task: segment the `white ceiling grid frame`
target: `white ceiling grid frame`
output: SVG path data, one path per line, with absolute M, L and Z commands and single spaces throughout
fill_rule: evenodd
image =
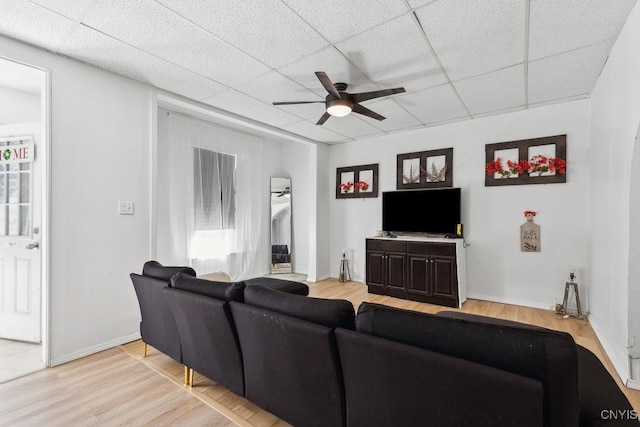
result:
M 99 0 L 84 18 L 83 23 L 99 31 L 105 32 L 118 39 L 175 64 L 185 67 L 225 85 L 232 86 L 249 80 L 269 71 L 269 67 L 209 33 L 165 7 L 151 0 Z
M 455 0 L 439 0 L 415 11 L 427 37 L 450 79 L 454 81 L 521 63 L 524 57 L 525 1 L 503 0 L 477 0 L 470 2 Z
M 282 0 L 304 20 L 312 26 L 330 42 L 335 43 L 357 35 L 365 29 L 371 28 L 393 19 L 408 12 L 404 0 L 326 0 L 322 2 L 303 0 Z
M 276 68 L 299 60 L 311 52 L 319 51 L 330 44 L 311 27 L 303 21 L 286 5 L 279 1 L 243 0 L 241 4 L 233 1 L 223 2 L 216 2 L 214 8 L 211 1 L 156 0 L 216 36 L 272 68 Z
M 436 86 L 447 82 L 447 78 L 443 73 L 439 62 L 431 53 L 412 15 L 404 15 L 400 17 L 371 29 L 336 45 L 341 52 L 374 82 L 382 89 L 403 86 L 409 92 Z M 368 40 L 385 40 L 389 44 L 368 43 Z M 387 46 L 396 46 L 390 50 Z

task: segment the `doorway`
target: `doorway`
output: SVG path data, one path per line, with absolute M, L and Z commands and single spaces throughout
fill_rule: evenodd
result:
M 46 340 L 47 322 L 46 309 L 43 248 L 46 213 L 46 172 L 48 99 L 47 94 L 47 72 L 9 59 L 0 58 L 0 121 L 0 383 L 45 368 L 47 359 Z

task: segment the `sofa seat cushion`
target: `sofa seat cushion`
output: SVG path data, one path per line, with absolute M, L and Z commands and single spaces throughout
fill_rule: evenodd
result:
M 196 272 L 193 268 L 185 266 L 164 266 L 156 261 L 149 261 L 144 264 L 143 269 L 142 275 L 164 280 L 168 283 L 172 276 L 178 273 L 184 273 L 191 276 L 196 276 Z
M 309 294 L 309 290 L 308 286 L 302 283 L 293 281 L 267 277 L 259 277 L 255 278 L 244 280 L 247 286 L 251 286 L 258 285 L 275 290 L 292 294 L 301 295 L 305 296 Z
M 518 324 L 493 324 L 490 319 L 483 323 L 477 319 L 450 318 L 405 310 L 364 302 L 358 310 L 357 325 L 358 331 L 412 345 L 493 367 L 537 380 L 543 384 L 545 405 L 544 424 L 548 426 L 576 426 L 579 421 L 578 376 L 578 357 L 575 343 L 570 334 L 541 328 L 532 328 Z
M 244 294 L 244 300 L 245 304 L 269 310 L 332 328 L 340 327 L 355 330 L 355 312 L 352 304 L 348 301 L 344 300 L 313 298 L 300 295 L 287 293 L 257 285 L 245 287 Z
M 243 291 L 245 287 L 245 282 L 221 282 L 197 278 L 184 273 L 179 273 L 171 278 L 171 287 L 182 290 L 210 297 L 224 301 L 243 301 Z

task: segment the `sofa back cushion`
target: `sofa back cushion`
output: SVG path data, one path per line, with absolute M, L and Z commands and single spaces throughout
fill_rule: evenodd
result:
M 355 312 L 352 304 L 348 301 L 344 300 L 322 299 L 287 293 L 266 288 L 258 285 L 247 286 L 244 292 L 244 302 L 249 305 L 259 307 L 325 326 L 334 329 L 338 327 L 355 330 Z
M 295 426 L 319 427 L 344 425 L 345 406 L 343 382 L 334 329 L 319 323 L 297 318 L 300 314 L 296 311 L 296 317 L 271 309 L 230 301 L 232 316 L 237 331 L 242 353 L 245 378 L 245 397 L 262 408 Z M 256 303 L 255 298 L 262 296 L 268 299 L 261 305 L 275 307 L 284 311 L 284 304 L 276 304 L 274 298 L 269 298 L 271 292 L 279 294 L 293 307 L 291 296 L 302 301 L 305 297 L 269 290 L 263 294 L 252 285 L 245 289 L 247 300 L 252 304 Z M 313 312 L 319 308 L 306 306 Z M 318 320 L 318 316 L 305 316 Z
M 577 353 L 575 342 L 569 334 L 546 329 L 487 323 L 474 320 L 449 318 L 405 310 L 364 302 L 359 308 L 356 325 L 358 331 L 453 356 L 521 375 L 540 381 L 543 385 L 545 408 L 544 415 L 545 425 L 554 426 L 578 425 L 579 411 Z
M 543 388 L 540 382 L 530 378 L 440 353 L 366 334 L 337 328 L 336 334 L 345 387 L 346 426 L 436 426 L 440 427 L 477 426 L 543 426 Z
M 142 275 L 164 280 L 168 283 L 172 276 L 178 273 L 184 273 L 195 277 L 196 273 L 194 269 L 190 267 L 184 266 L 164 266 L 156 261 L 149 261 L 144 264 L 143 269 Z
M 162 290 L 168 286 L 168 281 L 148 276 L 132 273 L 130 276 L 136 293 L 141 313 L 140 332 L 143 341 L 169 356 L 178 362 L 182 362 L 181 345 L 178 332 L 173 315 L 170 310 L 163 294 Z
M 206 297 L 195 293 L 173 288 L 165 287 L 163 292 L 176 323 L 182 347 L 183 364 L 239 395 L 244 397 L 244 376 L 240 349 L 235 327 L 231 319 L 229 302 L 219 299 Z
M 184 273 L 178 273 L 171 278 L 171 287 L 182 290 L 206 296 L 225 301 L 243 301 L 243 293 L 245 286 L 244 282 L 221 282 L 204 279 L 200 279 Z

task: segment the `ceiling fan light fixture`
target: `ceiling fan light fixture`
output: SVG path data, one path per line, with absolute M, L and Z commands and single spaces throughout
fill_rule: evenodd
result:
M 339 117 L 343 117 L 347 115 L 352 111 L 353 107 L 353 103 L 346 99 L 338 99 L 332 100 L 327 102 L 326 112 L 332 116 Z

